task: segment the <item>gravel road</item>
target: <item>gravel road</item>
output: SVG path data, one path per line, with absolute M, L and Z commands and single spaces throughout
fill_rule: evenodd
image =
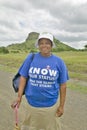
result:
M 87 130 L 87 94 L 83 94 L 74 90 L 67 89 L 67 95 L 66 99 L 65 110 L 64 115 L 60 118 L 62 126 L 62 130 Z M 13 74 L 6 72 L 0 71 L 0 130 L 13 130 L 14 128 L 14 111 L 12 110 L 10 106 L 13 100 L 15 99 L 16 95 L 12 87 L 12 83 L 11 82 L 13 75 Z M 20 125 L 23 120 L 24 115 L 26 107 L 26 102 L 24 97 L 23 95 L 23 100 L 20 108 L 19 111 Z

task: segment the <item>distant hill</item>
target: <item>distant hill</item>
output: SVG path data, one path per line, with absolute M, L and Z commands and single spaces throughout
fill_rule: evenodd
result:
M 28 36 L 24 42 L 19 44 L 18 43 L 9 45 L 8 47 L 7 45 L 7 49 L 10 51 L 17 51 L 15 52 L 19 51 L 17 52 L 24 51 L 29 51 L 27 52 L 31 51 L 29 52 L 33 51 L 37 51 L 37 49 L 35 47 L 35 43 L 38 37 L 39 33 L 35 32 L 32 32 L 28 34 Z M 75 50 L 75 49 L 61 42 L 54 37 L 54 41 L 56 45 L 56 48 L 53 48 L 53 50 L 51 50 L 56 52 L 57 51 L 66 51 Z

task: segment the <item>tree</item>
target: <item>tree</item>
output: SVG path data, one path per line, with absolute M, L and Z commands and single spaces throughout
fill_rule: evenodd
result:
M 5 54 L 9 53 L 8 49 L 4 47 L 0 47 L 0 53 L 4 53 Z
M 83 46 L 86 48 L 84 49 L 87 49 L 87 45 Z

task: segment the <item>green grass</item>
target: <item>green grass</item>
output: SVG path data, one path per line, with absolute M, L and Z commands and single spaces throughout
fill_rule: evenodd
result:
M 85 81 L 87 81 L 87 51 L 84 52 L 80 51 L 69 51 L 65 52 L 61 52 L 56 54 L 61 57 L 65 62 L 68 68 L 70 77 L 73 78 Z
M 74 82 L 72 83 L 73 82 L 68 82 L 67 85 L 67 87 L 73 90 L 78 91 L 82 93 L 87 94 L 87 86 L 79 84 L 79 83 Z
M 65 62 L 69 71 L 69 77 L 79 81 L 87 82 L 87 51 L 62 51 L 63 52 L 54 53 L 58 56 L 62 58 Z M 16 72 L 23 61 L 28 54 L 28 53 L 11 53 L 7 54 L 0 54 L 0 70 L 3 70 L 8 71 L 14 73 Z M 68 83 L 69 88 L 81 91 L 82 92 L 86 92 L 87 94 L 87 86 L 82 85 L 81 87 L 81 85 L 76 83 L 77 82 L 73 83 L 69 82 L 71 83 Z
M 18 53 L 16 54 L 12 53 L 8 53 L 10 54 L 0 54 L 0 69 L 3 70 L 3 69 L 11 72 L 16 72 L 23 61 L 26 57 L 28 55 L 25 53 Z

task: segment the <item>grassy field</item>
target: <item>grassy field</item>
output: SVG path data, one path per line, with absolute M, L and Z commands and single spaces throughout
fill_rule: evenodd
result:
M 87 79 L 87 51 L 68 51 L 64 52 L 59 52 L 54 54 L 62 58 L 65 62 L 68 68 L 69 72 L 70 79 L 74 79 L 73 82 L 69 82 L 68 84 L 68 88 L 69 87 L 72 89 L 78 90 L 82 92 L 87 93 L 87 83 L 86 85 Z M 0 70 L 3 70 L 8 71 L 14 73 L 16 72 L 23 61 L 28 54 L 26 53 L 16 53 L 18 54 L 12 53 L 8 53 L 10 54 L 0 54 Z M 82 81 L 83 83 L 80 82 Z
M 67 65 L 69 72 L 70 77 L 76 79 L 80 80 L 87 81 L 87 51 L 83 52 L 82 51 L 78 51 L 74 52 L 76 51 L 72 52 L 73 51 L 69 52 L 70 51 L 66 52 L 57 53 L 58 56 L 62 57 L 65 62 Z

